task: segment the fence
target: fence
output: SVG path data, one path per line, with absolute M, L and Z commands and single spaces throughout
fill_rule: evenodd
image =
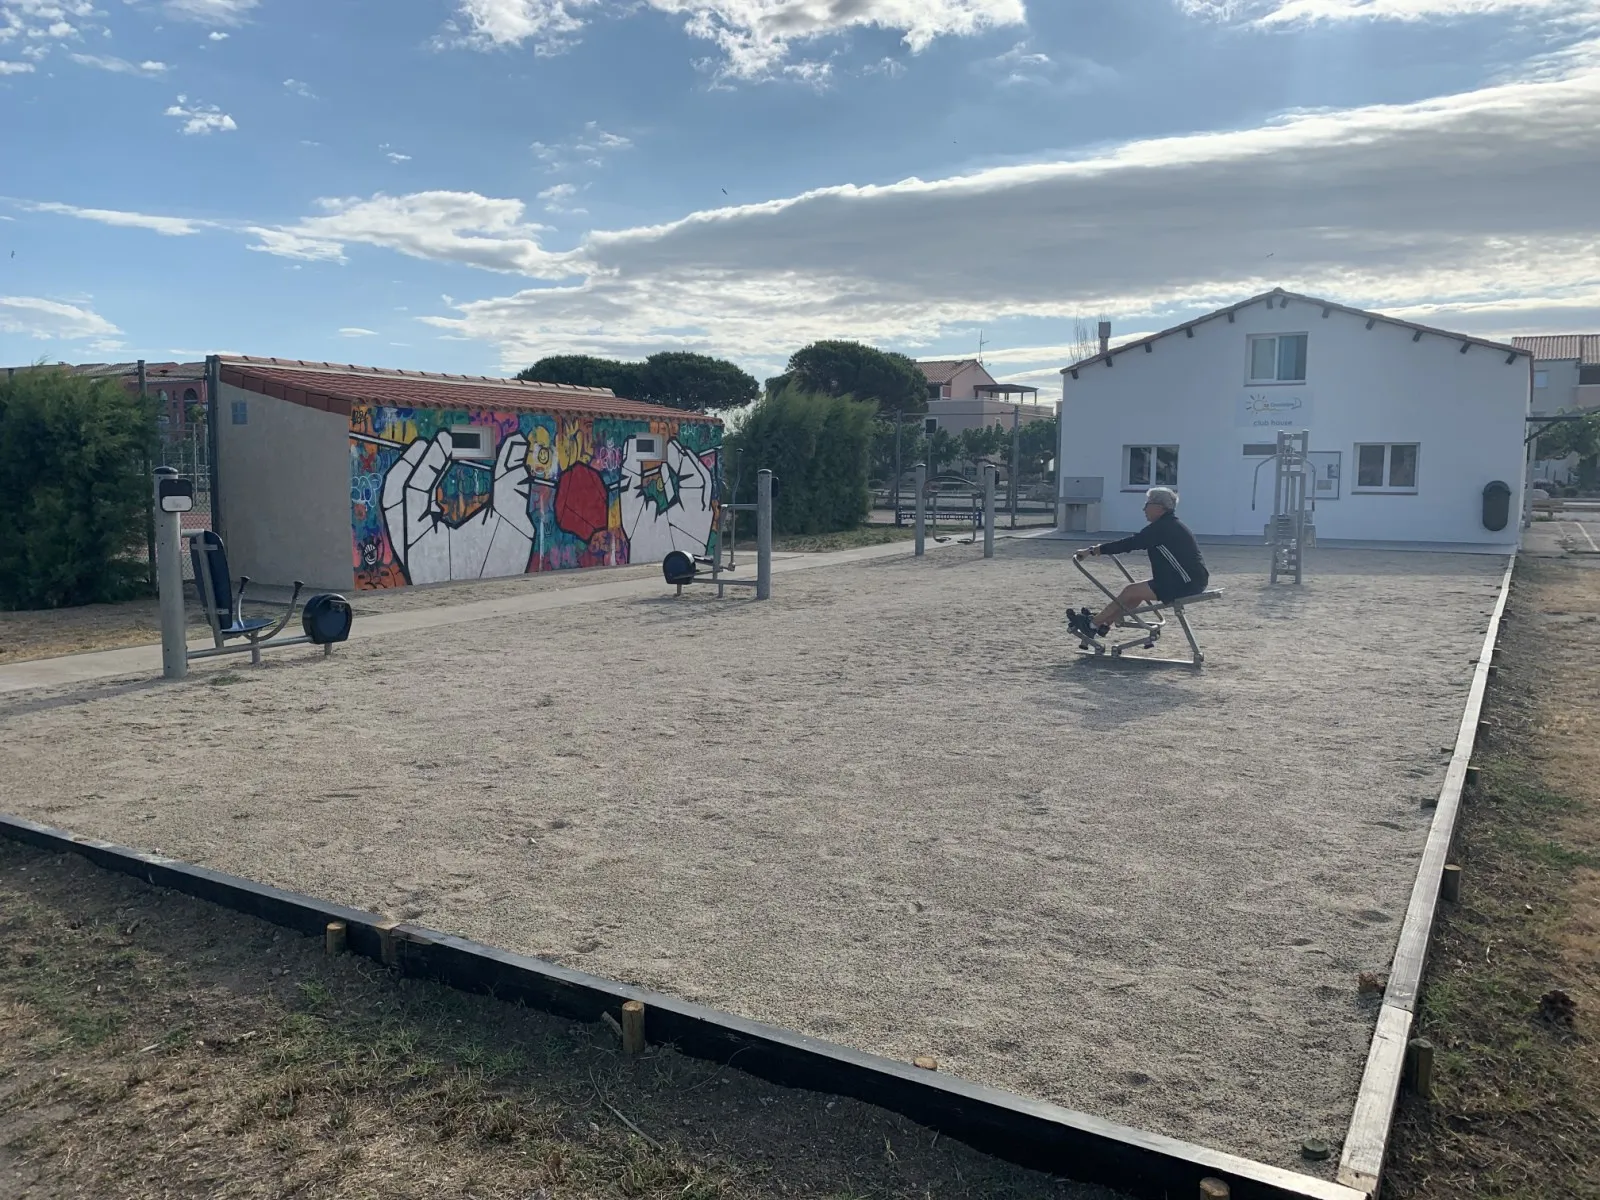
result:
M 194 489 L 194 507 L 180 517 L 182 533 L 214 528 L 213 521 L 211 456 L 208 425 L 202 421 L 189 421 L 178 427 L 165 427 L 160 431 L 153 459 L 146 464 L 146 477 L 150 476 L 155 466 L 172 466 L 183 477 L 192 481 Z M 155 514 L 153 496 L 147 499 L 147 550 L 149 574 L 153 587 L 156 573 L 154 530 Z M 185 580 L 193 579 L 192 565 L 186 552 L 182 557 L 182 573 Z

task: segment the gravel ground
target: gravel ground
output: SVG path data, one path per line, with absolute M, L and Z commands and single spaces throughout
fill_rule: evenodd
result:
M 1082 661 L 1059 624 L 1063 598 L 1093 600 L 1058 542 L 1003 542 L 993 563 L 964 548 L 783 576 L 773 602 L 629 599 L 431 630 L 408 641 L 352 643 L 331 661 L 287 651 L 261 669 L 208 670 L 172 687 L 101 690 L 86 704 L 20 698 L 1 709 L 0 777 L 11 780 L 3 808 L 39 820 L 414 920 L 903 1059 L 932 1053 L 945 1070 L 1139 1126 L 1295 1168 L 1301 1139 L 1343 1135 L 1376 1011 L 1357 990 L 1358 972 L 1386 970 L 1436 795 L 1503 562 L 1495 557 L 1320 550 L 1303 589 L 1266 587 L 1264 552 L 1223 546 L 1207 552 L 1226 599 L 1194 610 L 1208 662 L 1205 673 Z

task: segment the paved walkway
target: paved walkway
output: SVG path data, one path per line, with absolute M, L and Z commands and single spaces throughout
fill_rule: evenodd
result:
M 526 614 L 633 596 L 661 595 L 666 585 L 653 576 L 542 591 L 458 604 L 412 609 L 362 617 L 353 624 L 351 640 L 386 636 L 480 620 Z M 143 674 L 159 675 L 162 669 L 160 643 L 28 661 L 0 667 L 0 694 Z M 828 553 L 774 557 L 773 575 L 836 565 L 912 554 L 911 542 L 899 542 Z M 209 649 L 211 641 L 207 638 L 189 642 L 190 650 Z M 928 551 L 959 543 L 928 540 Z

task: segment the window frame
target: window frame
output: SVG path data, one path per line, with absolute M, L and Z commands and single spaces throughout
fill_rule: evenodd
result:
M 1349 491 L 1351 495 L 1418 495 L 1420 491 L 1420 442 L 1354 443 L 1354 458 L 1355 470 Z M 1382 447 L 1384 452 L 1383 467 L 1384 484 L 1375 486 L 1363 485 L 1361 481 L 1361 453 L 1364 448 L 1372 446 Z M 1409 486 L 1394 486 L 1390 481 L 1393 475 L 1393 450 L 1397 447 L 1410 447 L 1413 451 L 1413 483 Z
M 1177 487 L 1180 474 L 1180 444 L 1152 443 L 1134 444 L 1126 444 L 1122 447 L 1120 473 L 1120 490 L 1125 493 L 1142 493 L 1155 486 Z M 1148 451 L 1150 467 L 1150 481 L 1142 483 L 1133 483 L 1131 477 L 1132 455 L 1135 450 Z M 1161 451 L 1172 451 L 1172 477 L 1170 483 L 1159 480 L 1160 456 Z
M 1533 373 L 1533 388 L 1539 390 L 1548 389 L 1548 378 L 1549 374 L 1548 370 L 1535 370 Z
M 1250 334 L 1246 340 L 1246 357 L 1245 386 L 1251 387 L 1264 386 L 1305 386 L 1309 372 L 1309 331 L 1286 331 L 1275 333 Z M 1305 340 L 1305 355 L 1306 365 L 1301 378 L 1295 379 L 1279 379 L 1277 375 L 1281 359 L 1281 351 L 1278 344 L 1283 338 L 1301 338 Z M 1274 344 L 1273 360 L 1274 364 L 1274 376 L 1270 378 L 1254 378 L 1253 373 L 1256 343 L 1270 339 Z
M 940 427 L 938 418 L 935 416 L 927 416 L 924 418 L 923 437 L 930 437 L 937 433 Z

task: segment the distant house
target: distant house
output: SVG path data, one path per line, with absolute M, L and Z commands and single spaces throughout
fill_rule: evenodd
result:
M 1543 416 L 1568 411 L 1600 408 L 1600 334 L 1516 337 L 1512 344 L 1533 356 L 1532 416 Z M 1576 459 L 1535 462 L 1534 479 L 1568 482 Z
M 205 426 L 206 380 L 204 363 L 148 363 L 144 363 L 146 391 L 157 401 L 158 419 L 163 429 L 174 430 L 193 425 Z M 48 364 L 76 375 L 117 380 L 130 392 L 137 393 L 139 386 L 139 362 L 70 364 Z
M 929 434 L 941 429 L 951 434 L 998 424 L 1005 428 L 1054 417 L 1054 407 L 1037 403 L 1038 388 L 996 382 L 978 359 L 960 360 L 931 360 L 917 362 L 927 380 L 929 400 L 924 423 L 925 432 Z

